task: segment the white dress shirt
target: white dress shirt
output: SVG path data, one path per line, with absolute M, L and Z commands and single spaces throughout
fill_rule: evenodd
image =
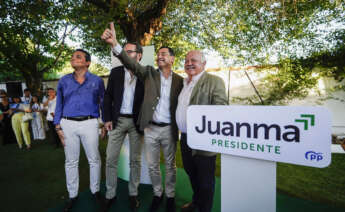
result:
M 202 75 L 203 75 L 204 71 L 203 71 L 198 74 L 192 77 L 191 81 L 187 84 L 188 78 L 185 78 L 183 84 L 184 84 L 183 88 L 180 93 L 178 99 L 178 103 L 176 111 L 176 121 L 179 129 L 182 133 L 186 133 L 187 131 L 187 110 L 190 102 L 190 98 L 194 87 Z
M 153 114 L 153 121 L 159 123 L 171 123 L 170 106 L 170 95 L 172 80 L 172 72 L 170 72 L 170 76 L 166 79 L 163 74 L 161 70 L 160 72 L 161 85 L 160 92 L 160 97 L 157 105 L 155 110 Z
M 160 91 L 161 95 L 159 101 L 153 114 L 153 121 L 159 123 L 171 123 L 170 110 L 170 93 L 172 81 L 172 72 L 171 72 L 169 77 L 166 79 L 161 71 L 160 70 L 161 77 L 160 75 L 161 82 L 161 86 Z M 122 47 L 118 44 L 112 48 L 112 52 L 116 55 L 118 55 L 122 52 Z
M 124 90 L 122 104 L 120 109 L 120 113 L 123 114 L 132 114 L 133 112 L 133 108 L 134 96 L 137 78 L 136 76 L 130 74 L 129 70 L 125 69 Z
M 55 114 L 56 102 L 56 96 L 54 99 L 49 101 L 48 103 L 47 110 L 47 115 L 46 119 L 49 121 L 53 121 L 54 117 L 50 114 L 53 113 Z

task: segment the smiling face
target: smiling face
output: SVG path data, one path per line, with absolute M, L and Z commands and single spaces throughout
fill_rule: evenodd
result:
M 174 56 L 170 55 L 169 50 L 168 48 L 162 48 L 158 51 L 156 60 L 158 67 L 162 70 L 164 68 L 171 68 L 174 62 Z
M 185 63 L 184 65 L 185 71 L 189 78 L 190 78 L 198 74 L 204 70 L 205 69 L 206 61 L 203 60 L 202 53 L 199 51 L 195 51 L 197 50 L 188 52 L 185 58 Z
M 71 65 L 74 69 L 84 69 L 89 67 L 90 63 L 90 61 L 86 61 L 86 56 L 85 58 L 86 54 L 83 52 L 79 51 L 75 51 L 72 56 L 70 61 Z

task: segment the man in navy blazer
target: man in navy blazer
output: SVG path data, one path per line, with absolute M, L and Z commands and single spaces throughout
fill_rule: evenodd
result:
M 127 133 L 129 136 L 130 158 L 130 176 L 128 188 L 129 192 L 130 207 L 133 212 L 139 207 L 138 190 L 138 186 L 140 182 L 141 164 L 141 159 L 142 133 L 139 129 L 139 125 L 136 124 L 138 119 L 139 112 L 141 107 L 144 95 L 144 85 L 131 71 L 122 66 L 112 69 L 109 79 L 107 88 L 105 92 L 104 101 L 104 113 L 105 127 L 109 132 L 109 136 L 106 154 L 106 189 L 107 187 L 105 209 L 108 210 L 116 199 L 117 175 L 117 166 L 121 148 Z M 143 51 L 139 43 L 130 43 L 130 42 L 124 45 L 124 49 L 130 57 L 139 62 L 141 60 Z

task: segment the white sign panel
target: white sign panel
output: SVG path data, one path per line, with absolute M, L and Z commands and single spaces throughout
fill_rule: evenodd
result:
M 277 106 L 196 106 L 189 106 L 187 114 L 187 137 L 188 144 L 191 148 L 208 151 L 273 161 L 289 163 L 322 168 L 328 166 L 331 161 L 331 115 L 325 108 L 319 107 L 299 107 Z

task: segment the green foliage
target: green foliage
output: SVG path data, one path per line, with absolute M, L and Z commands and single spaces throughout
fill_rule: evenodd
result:
M 109 75 L 110 72 L 109 71 L 107 68 L 98 63 L 92 62 L 89 68 L 89 70 L 90 72 L 99 76 L 102 76 Z M 67 61 L 62 67 L 60 71 L 59 70 L 58 75 L 56 75 L 55 79 L 59 78 L 59 76 L 62 76 L 66 74 L 72 73 L 74 70 L 71 65 L 69 61 Z
M 303 67 L 300 61 L 293 61 L 289 59 L 285 59 L 280 62 L 280 65 L 273 70 L 261 70 L 261 72 L 265 72 L 265 77 L 262 78 L 257 86 L 257 88 L 263 100 L 263 105 L 283 105 L 296 98 L 303 98 L 307 96 L 310 89 L 316 86 L 319 75 L 312 73 L 311 69 Z M 254 95 L 252 96 L 243 98 L 241 97 L 233 97 L 231 101 L 235 103 L 243 103 L 247 104 L 260 105 L 262 104 L 258 96 Z
M 21 76 L 29 83 L 35 79 L 39 79 L 49 71 L 51 77 L 61 69 L 70 53 L 69 49 L 64 43 L 63 35 L 76 29 L 70 39 L 81 44 L 81 46 L 100 58 L 104 64 L 109 61 L 109 49 L 100 39 L 101 34 L 110 21 L 114 21 L 119 42 L 123 43 L 127 40 L 135 40 L 145 44 L 153 44 L 156 49 L 163 45 L 172 47 L 176 52 L 175 68 L 181 68 L 185 53 L 192 49 L 205 49 L 216 52 L 224 59 L 224 63 L 228 66 L 259 65 L 274 64 L 281 69 L 273 73 L 267 72 L 266 77 L 260 83 L 262 93 L 266 104 L 284 104 L 295 97 L 303 98 L 311 87 L 315 86 L 316 80 L 313 74 L 313 67 L 320 66 L 329 68 L 327 73 L 317 73 L 321 76 L 327 74 L 339 80 L 343 79 L 345 74 L 344 64 L 345 18 L 345 1 L 333 0 L 288 0 L 272 1 L 250 0 L 237 1 L 217 0 L 113 0 L 106 1 L 84 0 L 57 0 L 39 1 L 9 0 L 0 3 L 0 69 L 12 74 L 0 74 L 0 79 L 15 79 Z M 255 98 L 247 102 L 255 105 L 259 101 Z
M 66 56 L 70 54 L 70 50 L 65 44 L 65 40 L 69 32 L 73 29 L 65 20 L 69 10 L 69 6 L 61 1 L 52 0 L 48 1 L 38 1 L 8 0 L 0 2 L 0 59 L 1 79 L 6 80 L 24 78 L 28 87 L 35 91 L 39 91 L 42 78 L 44 73 L 51 72 L 57 69 L 64 63 Z

